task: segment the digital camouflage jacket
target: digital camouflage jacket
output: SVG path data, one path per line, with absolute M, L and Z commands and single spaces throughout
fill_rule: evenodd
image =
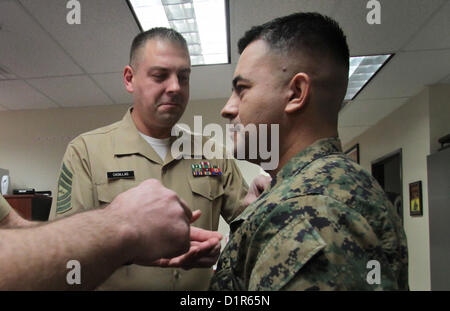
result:
M 408 259 L 406 237 L 399 217 L 381 187 L 369 173 L 342 153 L 341 144 L 338 138 L 320 139 L 296 155 L 280 170 L 267 189 L 236 219 L 230 224 L 230 240 L 220 257 L 217 269 L 210 286 L 211 290 L 408 290 Z

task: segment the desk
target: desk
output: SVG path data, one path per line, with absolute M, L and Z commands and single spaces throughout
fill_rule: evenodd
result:
M 8 202 L 11 206 L 15 210 L 24 218 L 28 220 L 47 221 L 49 216 L 52 201 L 52 197 L 47 196 L 43 195 L 9 195 L 3 196 Z

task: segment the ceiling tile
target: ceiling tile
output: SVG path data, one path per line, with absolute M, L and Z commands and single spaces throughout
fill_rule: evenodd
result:
M 413 96 L 419 93 L 425 86 L 437 83 L 449 74 L 450 70 L 450 49 L 448 50 L 423 51 L 398 53 L 386 64 L 360 93 L 357 95 L 356 100 L 369 99 L 377 99 Z
M 17 76 L 10 72 L 12 71 L 5 66 L 1 64 L 0 64 L 0 79 L 3 80 L 8 80 L 17 79 Z
M 436 13 L 433 17 L 431 21 L 422 29 L 418 33 L 414 38 L 404 49 L 405 50 L 435 49 L 446 49 L 450 48 L 450 1 L 446 1 L 448 2 L 440 9 Z
M 127 92 L 124 85 L 122 72 L 115 73 L 103 74 L 90 75 L 99 85 L 110 97 L 114 99 L 115 103 L 120 104 L 128 104 L 133 102 L 133 96 Z
M 70 77 L 47 78 L 28 80 L 27 82 L 29 83 L 52 99 L 60 105 L 64 107 L 107 105 L 113 104 L 109 98 L 102 92 L 88 76 L 72 76 Z
M 275 6 L 274 0 L 240 0 L 238 1 L 230 1 L 230 18 L 231 32 L 230 30 L 231 45 L 232 63 L 237 63 L 239 56 L 237 50 L 237 42 L 244 34 L 248 30 L 252 27 L 269 21 L 274 18 L 300 11 L 307 12 L 311 12 L 313 11 L 332 16 L 343 0 L 330 1 L 328 0 L 291 0 L 277 1 Z
M 29 109 L 42 109 L 58 107 L 52 101 L 25 83 L 24 81 L 15 80 L 13 81 L 0 81 L 0 106 L 10 110 Z
M 0 42 L 8 42 L 1 45 L 1 63 L 8 68 L 13 73 L 23 78 L 53 76 L 60 75 L 81 73 L 80 69 L 71 60 L 57 45 L 30 17 L 16 1 L 4 1 L 0 3 L 0 21 L 2 26 L 0 32 Z
M 418 31 L 423 24 L 431 15 L 446 0 L 398 0 L 394 1 L 390 0 L 378 0 L 381 4 L 381 24 L 377 24 L 371 25 L 367 23 L 367 15 L 371 10 L 366 8 L 368 1 L 354 0 L 345 0 L 338 9 L 335 18 L 343 29 L 346 34 L 350 50 L 352 56 L 361 55 L 382 54 L 397 51 Z
M 69 11 L 66 7 L 67 1 L 55 0 L 20 0 L 23 4 L 37 19 L 43 26 L 64 48 L 87 73 L 104 73 L 121 71 L 128 62 L 129 49 L 134 36 L 138 33 L 139 29 L 125 0 L 109 0 L 81 1 L 81 24 L 70 25 L 66 21 L 66 17 Z

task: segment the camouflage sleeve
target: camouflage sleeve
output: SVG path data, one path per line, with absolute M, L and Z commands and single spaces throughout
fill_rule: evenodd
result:
M 0 193 L 0 222 L 8 215 L 11 210 L 11 208 L 7 201 L 4 198 Z
M 261 235 L 259 234 L 255 235 L 255 239 L 266 236 L 272 236 L 260 251 L 251 273 L 248 285 L 248 290 L 280 290 L 293 279 L 312 258 L 326 246 L 325 242 L 305 217 L 290 215 L 281 210 L 277 210 L 270 218 L 265 226 L 266 232 Z M 277 224 L 280 225 L 280 220 L 285 217 L 282 228 L 278 232 Z
M 234 159 L 225 160 L 223 176 L 225 180 L 224 185 L 224 197 L 222 209 L 221 214 L 224 219 L 229 223 L 241 213 L 245 208 L 243 204 L 243 200 L 246 195 L 248 191 L 248 186 L 243 177 Z
M 267 203 L 265 209 L 272 206 L 273 210 L 259 225 L 248 251 L 250 255 L 254 247 L 257 251 L 257 258 L 252 268 L 252 259 L 246 269 L 251 272 L 249 280 L 249 290 L 376 290 L 384 289 L 393 290 L 398 289 L 397 282 L 380 242 L 365 218 L 357 211 L 348 207 L 332 198 L 320 195 L 308 195 L 285 200 L 280 199 L 278 203 Z M 367 265 L 375 260 L 381 268 L 379 272 L 379 282 L 368 281 L 370 274 Z
M 82 139 L 78 138 L 69 144 L 63 158 L 58 179 L 57 194 L 57 199 L 53 201 L 49 219 L 50 220 L 71 215 L 80 211 L 94 207 L 93 194 L 94 189 L 91 177 L 86 148 Z

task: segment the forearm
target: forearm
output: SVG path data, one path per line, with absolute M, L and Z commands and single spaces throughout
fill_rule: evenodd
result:
M 103 209 L 80 214 L 48 224 L 37 226 L 32 228 L 0 230 L 0 290 L 44 290 L 49 289 L 56 290 L 71 289 L 75 290 L 92 289 L 100 284 L 116 269 L 129 260 L 126 256 L 128 252 L 126 248 L 129 240 L 125 226 L 120 225 L 120 219 L 114 221 L 113 215 L 106 215 Z M 65 267 L 70 260 L 77 260 L 80 264 L 81 285 L 69 285 L 66 279 L 67 275 L 71 270 Z
M 15 210 L 11 209 L 11 210 L 7 216 L 1 221 L 0 222 L 0 228 L 3 229 L 19 228 L 24 227 L 28 227 L 35 226 L 39 224 L 39 222 L 29 221 L 21 217 Z

